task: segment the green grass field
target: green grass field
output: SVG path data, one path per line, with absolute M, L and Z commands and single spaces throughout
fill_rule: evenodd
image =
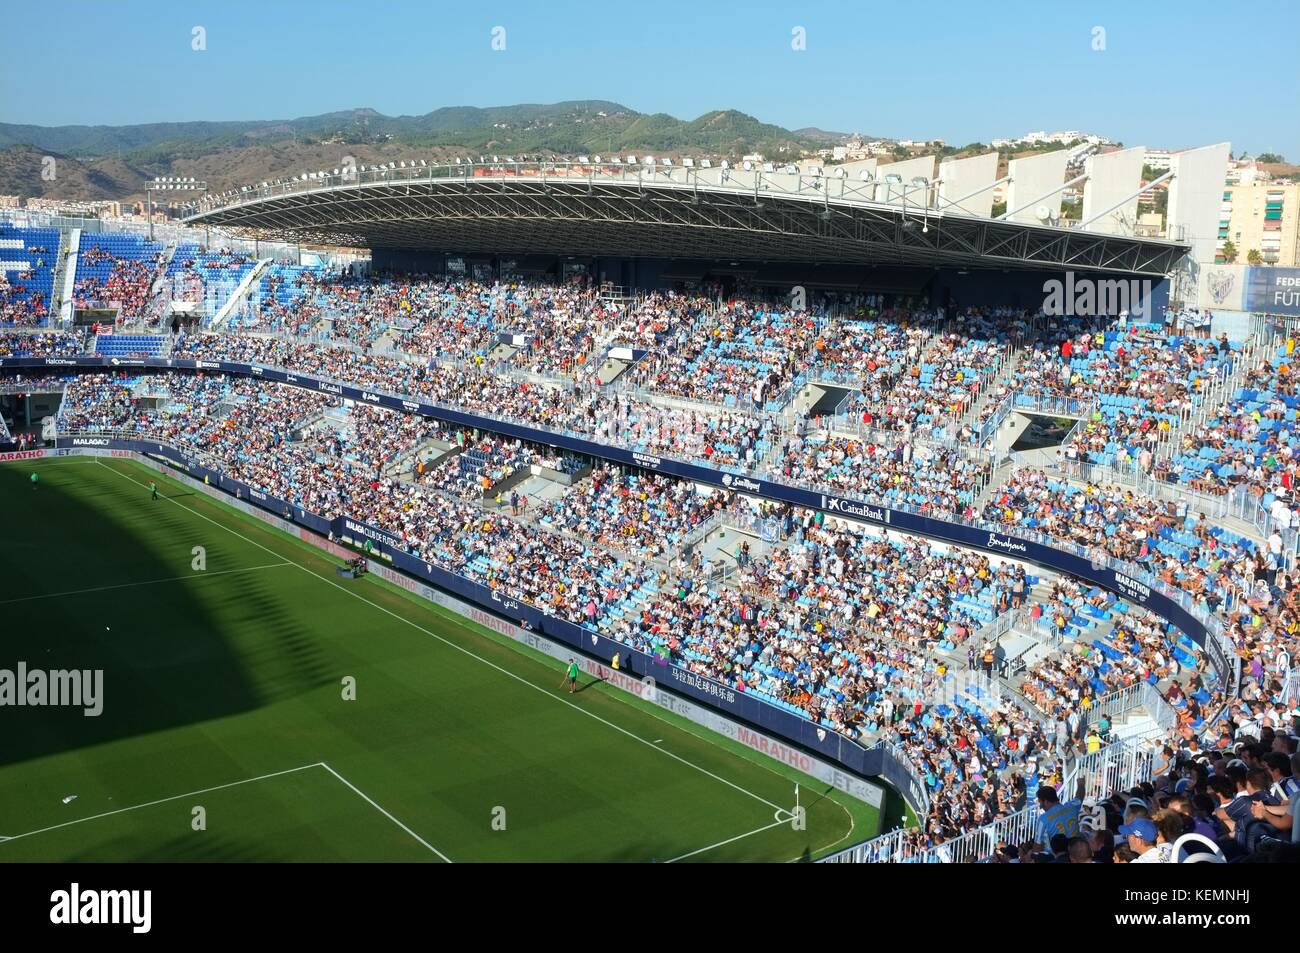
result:
M 561 688 L 563 673 L 553 661 L 373 577 L 344 583 L 327 555 L 176 481 L 159 478 L 160 500 L 149 499 L 150 469 L 121 459 L 59 458 L 0 465 L 0 669 L 103 669 L 103 714 L 92 718 L 72 708 L 0 707 L 0 861 L 144 860 L 641 861 L 788 861 L 821 855 L 875 834 L 881 821 L 873 809 L 706 730 L 586 678 L 575 696 Z M 807 821 L 802 831 L 789 822 L 797 782 Z M 206 571 L 191 568 L 195 546 L 206 549 Z M 347 677 L 355 679 L 355 701 L 343 698 Z

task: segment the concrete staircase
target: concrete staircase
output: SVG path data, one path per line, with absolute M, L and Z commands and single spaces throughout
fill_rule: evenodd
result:
M 1021 464 L 1013 459 L 998 465 L 990 475 L 988 482 L 975 499 L 975 510 L 980 513 L 994 495 L 1003 485 L 1011 475 Z
M 1197 408 L 1159 444 L 1154 455 L 1157 460 L 1171 459 L 1180 453 L 1184 436 L 1193 432 L 1206 421 L 1213 418 L 1224 404 L 1245 384 L 1246 376 L 1259 360 L 1260 350 L 1251 340 L 1234 359 L 1232 373 L 1225 379 L 1217 378 Z
M 998 396 L 997 384 L 1011 381 L 1021 362 L 1025 349 L 1017 348 L 1011 354 L 990 384 L 977 398 L 957 422 L 956 427 L 959 431 L 964 426 L 969 424 L 973 428 L 978 428 L 981 414 L 1007 398 L 1005 394 Z
M 1111 724 L 1111 734 L 1115 740 L 1156 741 L 1162 733 L 1159 724 L 1144 708 L 1140 707 L 1126 712 Z
M 59 295 L 59 320 L 64 328 L 71 328 L 74 319 L 76 275 L 80 249 L 81 229 L 75 228 L 68 233 L 66 249 L 61 246 L 60 258 L 54 282 L 55 294 Z
M 398 342 L 404 332 L 402 329 L 391 327 L 386 330 L 377 338 L 371 346 L 374 353 L 383 354 L 396 350 Z

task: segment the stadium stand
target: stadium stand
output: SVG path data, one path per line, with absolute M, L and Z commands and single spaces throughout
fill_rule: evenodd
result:
M 763 512 L 777 528 L 762 552 L 738 555 L 734 571 L 719 573 L 686 540 L 751 506 L 736 491 L 704 490 L 668 476 L 574 459 L 555 450 L 284 386 L 211 374 L 82 375 L 69 380 L 58 417 L 60 434 L 130 434 L 175 444 L 252 487 L 327 517 L 348 516 L 393 534 L 407 552 L 859 742 L 895 751 L 925 790 L 918 828 L 847 852 L 846 859 L 1057 862 L 1086 850 L 1103 862 L 1170 862 L 1189 850 L 1174 843 L 1195 830 L 1227 861 L 1271 856 L 1294 824 L 1295 695 L 1283 686 L 1279 669 L 1300 650 L 1297 592 L 1294 339 L 1272 341 L 1260 357 L 1233 341 L 1171 333 L 1163 325 L 1092 319 L 1067 322 L 1013 309 L 886 307 L 879 300 L 799 312 L 756 295 L 657 292 L 614 303 L 586 284 L 399 276 L 272 262 L 226 334 L 98 335 L 94 354 L 256 362 L 414 398 L 660 456 L 669 456 L 1076 546 L 1155 578 L 1219 621 L 1243 671 L 1231 699 L 1198 644 L 1132 600 L 1069 577 L 784 505 Z M 128 236 L 96 235 L 82 241 L 78 301 L 121 301 L 124 315 L 145 315 L 163 248 Z M 982 444 L 1011 409 L 1065 407 L 1081 418 L 1055 465 L 1013 465 Z M 248 256 L 180 243 L 166 270 L 175 299 L 222 302 L 255 264 Z M 0 334 L 0 357 L 75 356 L 87 346 L 77 334 Z M 29 326 L 44 319 L 36 272 L 9 270 L 2 321 Z M 803 421 L 789 408 L 793 393 L 813 381 L 850 392 L 833 414 Z M 543 469 L 571 478 L 573 485 L 534 501 L 510 494 L 518 477 Z M 650 352 L 609 387 L 593 374 L 613 345 Z M 1013 626 L 1030 634 L 1033 651 L 988 669 L 981 661 Z M 16 239 L 28 256 L 60 247 L 57 229 Z M 427 467 L 418 452 L 433 440 L 450 448 Z M 1231 500 L 1240 518 L 1228 526 L 1214 500 Z
M 37 326 L 47 323 L 54 296 L 54 280 L 60 247 L 60 231 L 53 228 L 28 228 L 0 221 L 0 327 Z
M 155 282 L 161 277 L 164 245 L 131 235 L 105 232 L 83 237 L 77 263 L 77 279 L 74 291 L 76 304 L 78 308 L 113 307 L 120 309 L 120 317 L 126 319 L 145 319 L 152 299 Z

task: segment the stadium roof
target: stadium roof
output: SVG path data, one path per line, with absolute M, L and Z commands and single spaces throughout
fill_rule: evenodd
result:
M 840 264 L 1095 270 L 1158 276 L 1168 274 L 1191 247 L 1185 243 L 1116 236 L 1077 229 L 997 220 L 930 208 L 924 199 L 876 200 L 877 193 L 899 187 L 807 172 L 644 165 L 498 162 L 427 166 L 411 163 L 407 166 L 324 172 L 207 197 L 185 221 L 266 239 L 361 247 L 497 253 L 719 259 Z M 915 185 L 927 197 L 932 191 L 929 183 Z

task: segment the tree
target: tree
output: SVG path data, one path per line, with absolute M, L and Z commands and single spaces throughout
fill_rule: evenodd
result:
M 1233 242 L 1230 240 L 1225 243 L 1221 253 L 1227 263 L 1234 263 L 1238 254 L 1238 250 Z
M 1262 163 L 1273 164 L 1281 164 L 1286 162 L 1285 158 L 1280 154 L 1269 152 L 1265 152 L 1258 156 L 1258 161 Z
M 1252 249 L 1248 251 L 1246 258 L 1248 264 L 1257 266 L 1263 263 L 1263 257 L 1259 250 Z

